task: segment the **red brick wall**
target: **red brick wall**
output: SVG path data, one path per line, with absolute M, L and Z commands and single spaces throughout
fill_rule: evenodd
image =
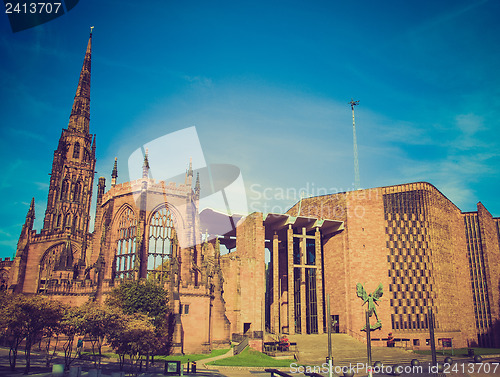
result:
M 481 202 L 477 203 L 478 215 L 478 219 L 481 231 L 481 237 L 484 259 L 490 306 L 493 327 L 492 328 L 493 338 L 497 347 L 500 345 L 500 261 L 500 251 L 498 231 L 495 221 L 491 215 Z
M 365 314 L 367 303 L 362 307 L 362 301 L 356 294 L 356 284 L 361 283 L 368 294 L 374 293 L 380 283 L 383 285 L 384 295 L 378 303 L 377 312 L 382 323 L 382 330 L 372 334 L 372 336 L 386 336 L 391 330 L 389 296 L 390 298 L 388 268 L 384 214 L 384 209 L 381 189 L 374 189 L 370 190 L 348 192 L 347 200 L 347 220 L 345 224 L 348 242 L 349 278 L 348 276 L 347 296 L 349 312 L 351 318 L 350 329 L 360 337 L 365 337 L 359 330 L 365 325 Z M 373 325 L 376 318 L 372 318 Z
M 433 186 L 426 183 L 411 184 L 357 191 L 304 199 L 300 205 L 300 215 L 334 219 L 344 221 L 345 230 L 324 241 L 324 261 L 325 293 L 330 294 L 332 314 L 340 314 L 340 330 L 360 338 L 365 336 L 359 330 L 364 324 L 362 301 L 356 296 L 356 283 L 362 283 L 368 293 L 373 292 L 379 283 L 383 283 L 384 295 L 377 310 L 383 325 L 382 331 L 372 335 L 383 337 L 389 332 L 393 332 L 394 336 L 419 340 L 422 346 L 428 337 L 428 330 L 393 330 L 391 322 L 391 314 L 395 312 L 389 303 L 394 294 L 388 290 L 391 282 L 388 242 L 390 237 L 386 233 L 386 223 L 383 197 L 384 193 L 407 192 L 413 190 L 424 190 L 426 194 L 425 210 L 428 215 L 424 226 L 428 234 L 425 238 L 429 244 L 425 252 L 429 256 L 431 263 L 427 268 L 431 277 L 434 301 L 437 311 L 436 318 L 438 325 L 436 337 L 452 337 L 456 346 L 467 346 L 467 341 L 474 338 L 474 316 L 463 219 L 460 210 Z M 290 215 L 297 215 L 299 207 L 299 202 L 288 211 Z M 396 231 L 408 232 L 404 227 Z M 407 269 L 411 269 L 412 265 L 408 264 Z
M 227 316 L 231 324 L 231 333 L 243 334 L 244 323 L 251 323 L 250 329 L 252 336 L 255 331 L 264 332 L 265 278 L 265 243 L 262 213 L 253 213 L 239 223 L 237 229 L 236 251 L 221 257 L 221 262 L 224 279 L 224 299 L 226 303 Z M 252 344 L 258 344 L 258 350 L 262 349 L 262 341 L 255 340 Z
M 440 332 L 454 332 L 454 347 L 466 347 L 475 337 L 475 322 L 469 266 L 467 255 L 467 247 L 463 217 L 460 210 L 437 190 L 429 184 L 427 190 L 431 193 L 429 207 L 430 217 L 429 224 L 432 255 L 434 285 L 436 293 L 435 304 L 438 310 L 435 314 L 437 325 L 436 333 L 438 337 Z

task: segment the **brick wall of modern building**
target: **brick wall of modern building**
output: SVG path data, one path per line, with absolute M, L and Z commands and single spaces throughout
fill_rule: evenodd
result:
M 456 346 L 466 346 L 475 338 L 473 305 L 465 235 L 461 211 L 432 185 L 425 183 L 420 183 L 418 188 L 424 192 L 427 211 L 425 222 L 428 227 L 428 251 L 430 255 L 432 286 L 434 292 L 433 305 L 435 309 L 436 331 L 438 337 L 452 337 Z
M 332 314 L 339 315 L 340 331 L 349 333 L 359 338 L 365 337 L 359 330 L 364 323 L 362 302 L 356 295 L 356 283 L 362 283 L 368 293 L 374 292 L 380 282 L 385 292 L 376 310 L 383 324 L 382 331 L 374 333 L 373 337 L 386 337 L 389 331 L 396 337 L 410 339 L 416 345 L 425 346 L 428 338 L 427 314 L 428 306 L 433 308 L 437 324 L 436 338 L 453 338 L 455 346 L 465 346 L 475 339 L 473 301 L 471 292 L 466 243 L 462 214 L 458 208 L 433 186 L 425 182 L 356 191 L 304 199 L 289 210 L 289 215 L 297 215 L 300 207 L 300 215 L 334 219 L 344 221 L 344 230 L 324 240 L 324 262 L 325 292 L 330 294 L 332 302 Z
M 477 203 L 479 227 L 481 234 L 481 239 L 485 268 L 485 280 L 487 287 L 492 322 L 491 323 L 490 336 L 494 346 L 500 346 L 500 282 L 500 249 L 497 223 L 481 202 Z

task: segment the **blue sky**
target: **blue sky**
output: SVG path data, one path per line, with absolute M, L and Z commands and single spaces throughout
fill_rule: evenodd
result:
M 250 210 L 285 212 L 305 190 L 305 195 L 351 190 L 354 182 L 351 109 L 347 103 L 352 98 L 360 101 L 356 114 L 361 187 L 365 188 L 428 180 L 464 211 L 473 211 L 480 200 L 494 216 L 499 216 L 500 116 L 500 1 L 309 1 L 132 1 L 84 0 L 65 15 L 43 25 L 12 34 L 5 14 L 0 17 L 0 157 L 2 161 L 0 219 L 0 257 L 12 257 L 31 198 L 36 200 L 36 228 L 40 230 L 45 210 L 52 157 L 62 128 L 66 128 L 85 50 L 90 26 L 94 26 L 91 95 L 91 132 L 97 134 L 97 175 L 109 179 L 115 155 L 118 159 L 119 182 L 128 181 L 127 161 L 132 152 L 153 139 L 195 125 L 207 164 L 233 164 L 241 169 Z

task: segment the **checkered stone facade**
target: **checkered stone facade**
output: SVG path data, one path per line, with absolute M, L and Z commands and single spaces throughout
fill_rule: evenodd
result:
M 384 194 L 384 203 L 388 256 L 389 268 L 388 273 L 391 280 L 389 287 L 390 306 L 392 310 L 391 317 L 391 325 L 396 330 L 421 330 L 428 329 L 427 308 L 431 307 L 435 312 L 436 308 L 434 304 L 435 294 L 433 287 L 433 274 L 430 245 L 429 223 L 426 219 L 426 213 L 425 206 L 426 194 L 424 190 L 388 194 Z

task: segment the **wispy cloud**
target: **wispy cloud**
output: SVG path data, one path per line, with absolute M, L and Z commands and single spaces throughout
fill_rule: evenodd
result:
M 481 133 L 484 129 L 484 118 L 475 114 L 457 114 L 453 119 L 452 126 L 448 127 L 445 132 L 431 128 L 426 128 L 423 136 L 427 141 L 428 146 L 438 146 L 438 153 L 428 160 L 420 158 L 416 155 L 407 156 L 408 160 L 400 167 L 401 173 L 408 180 L 425 180 L 433 183 L 460 207 L 462 205 L 470 205 L 471 198 L 478 198 L 473 188 L 475 183 L 483 180 L 489 176 L 496 176 L 498 172 L 498 167 L 495 161 L 500 157 L 500 150 L 498 142 L 495 138 L 487 140 Z M 449 136 L 447 140 L 440 137 L 445 135 Z M 410 127 L 410 136 L 415 131 Z
M 186 75 L 182 77 L 190 83 L 194 85 L 196 85 L 204 87 L 211 87 L 213 83 L 211 78 L 200 76 L 190 76 Z
M 49 185 L 49 183 L 45 182 L 33 182 L 36 186 L 38 190 L 48 191 Z
M 11 233 L 8 232 L 3 229 L 0 229 L 0 235 L 5 237 L 10 238 L 12 237 Z

